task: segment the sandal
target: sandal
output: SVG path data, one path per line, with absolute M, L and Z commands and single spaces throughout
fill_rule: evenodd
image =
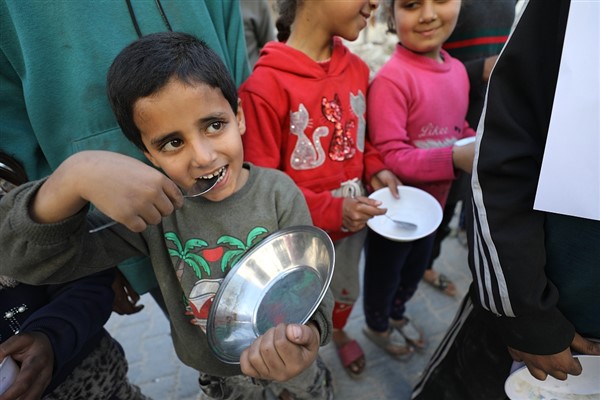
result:
M 409 359 L 414 353 L 413 349 L 407 345 L 405 338 L 401 335 L 390 325 L 386 335 L 381 335 L 367 327 L 363 327 L 363 333 L 376 345 L 397 359 L 404 361 Z
M 405 317 L 401 320 L 390 320 L 390 325 L 402 335 L 408 343 L 412 346 L 417 350 L 421 350 L 425 349 L 426 345 L 424 336 L 423 331 L 414 324 L 408 317 Z
M 445 294 L 452 297 L 456 295 L 456 286 L 447 276 L 443 274 L 439 274 L 433 270 L 426 270 L 426 271 L 423 277 L 424 281 Z
M 353 378 L 358 378 L 360 374 L 364 371 L 366 363 L 365 362 L 365 356 L 362 349 L 356 340 L 351 340 L 337 347 L 336 345 L 338 355 L 346 372 Z M 356 366 L 356 369 L 353 369 L 352 366 Z

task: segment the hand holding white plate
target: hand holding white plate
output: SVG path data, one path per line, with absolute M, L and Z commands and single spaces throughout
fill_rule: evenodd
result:
M 505 383 L 505 392 L 511 400 L 557 399 L 566 400 L 596 400 L 600 398 L 600 356 L 579 355 L 575 358 L 578 358 L 582 366 L 582 372 L 579 376 L 569 375 L 565 381 L 561 381 L 549 376 L 543 381 L 538 380 L 530 374 L 528 369 L 524 366 L 513 372 L 508 378 Z
M 433 196 L 422 190 L 414 187 L 406 186 L 398 186 L 398 191 L 401 199 L 394 198 L 388 188 L 383 188 L 376 191 L 368 197 L 382 202 L 381 208 L 387 208 L 387 215 L 376 216 L 370 219 L 367 223 L 370 228 L 379 234 L 391 240 L 398 241 L 413 241 L 424 237 L 434 232 L 441 222 L 443 213 L 442 209 L 439 203 Z M 415 227 L 404 226 L 393 221 L 390 219 L 405 221 L 415 225 Z
M 20 369 L 16 363 L 11 357 L 12 356 L 8 356 L 0 362 L 0 394 L 3 394 L 15 381 Z

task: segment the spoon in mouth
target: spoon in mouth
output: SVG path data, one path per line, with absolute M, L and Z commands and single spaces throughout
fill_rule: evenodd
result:
M 414 223 L 398 219 L 395 218 L 388 215 L 389 214 L 384 214 L 386 217 L 395 223 L 400 227 L 407 230 L 416 230 L 418 226 Z
M 184 198 L 191 198 L 200 196 L 208 192 L 213 189 L 220 180 L 221 174 L 209 179 L 197 179 L 194 185 L 189 189 L 185 195 L 184 193 Z
M 210 179 L 197 179 L 195 184 L 182 196 L 185 198 L 192 198 L 200 196 L 207 193 L 215 187 L 220 180 L 221 175 L 217 175 Z M 117 221 L 112 221 L 97 227 L 90 230 L 89 229 L 89 233 L 94 233 L 117 224 Z

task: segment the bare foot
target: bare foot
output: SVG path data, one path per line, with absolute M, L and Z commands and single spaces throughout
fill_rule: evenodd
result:
M 405 338 L 396 330 L 391 327 L 386 332 L 378 332 L 370 329 L 366 325 L 363 329 L 364 334 L 375 344 L 393 356 L 400 359 L 407 359 L 412 356 L 413 350 L 407 343 Z

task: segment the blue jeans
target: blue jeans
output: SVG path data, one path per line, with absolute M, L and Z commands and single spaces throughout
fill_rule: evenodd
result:
M 389 319 L 400 320 L 404 317 L 406 303 L 414 294 L 428 264 L 433 244 L 435 233 L 418 240 L 409 242 L 398 242 L 389 240 L 369 229 L 365 246 L 365 263 L 363 293 L 365 318 L 368 327 L 374 331 L 385 332 L 389 326 Z

